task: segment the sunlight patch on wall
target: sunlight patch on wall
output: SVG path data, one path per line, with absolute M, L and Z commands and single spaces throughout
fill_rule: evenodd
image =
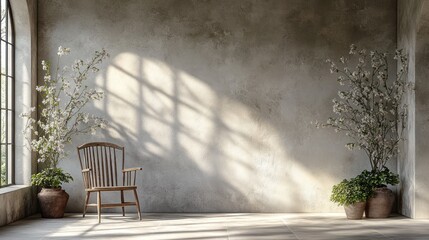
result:
M 302 199 L 306 199 L 314 195 L 314 191 L 305 191 L 303 195 L 298 193 L 304 184 L 317 187 L 319 181 L 296 161 L 288 155 L 275 127 L 256 117 L 250 108 L 244 104 L 224 96 L 220 96 L 205 82 L 182 70 L 173 68 L 156 59 L 143 58 L 131 53 L 122 53 L 113 58 L 105 76 L 98 76 L 97 83 L 106 91 L 106 97 L 100 107 L 105 109 L 106 114 L 114 126 L 110 131 L 111 137 L 125 140 L 129 138 L 137 142 L 140 151 L 145 152 L 150 156 L 154 156 L 165 164 L 176 165 L 178 171 L 187 172 L 194 167 L 205 174 L 195 177 L 195 187 L 200 188 L 205 184 L 212 190 L 217 188 L 214 184 L 228 184 L 241 193 L 251 204 L 261 204 L 261 208 L 296 209 Z

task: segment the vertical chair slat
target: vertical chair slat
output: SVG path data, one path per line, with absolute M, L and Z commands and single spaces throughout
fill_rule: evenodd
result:
M 90 165 L 90 161 L 88 157 L 88 151 L 85 147 L 85 149 L 83 149 L 83 155 L 85 159 L 85 167 L 87 168 L 91 168 Z M 88 186 L 91 187 L 92 185 L 92 180 L 90 176 L 91 173 L 89 172 L 87 175 L 87 180 L 90 182 L 87 182 Z
M 83 159 L 82 159 L 78 148 L 78 152 L 79 162 L 82 170 L 83 169 L 84 169 Z M 85 180 L 85 176 L 84 175 L 82 171 L 82 174 L 85 188 L 87 184 Z
M 93 184 L 92 186 L 94 187 L 98 185 L 97 184 L 95 174 L 95 164 L 93 160 L 93 151 L 92 147 L 89 147 L 88 149 L 88 153 L 90 164 L 91 169 L 92 169 L 91 173 L 91 177 Z
M 116 149 L 113 149 L 114 156 L 115 170 L 115 174 L 116 186 L 118 186 L 117 171 L 117 160 L 116 153 Z
M 99 146 L 97 146 L 96 149 L 96 153 L 97 165 L 98 163 L 97 168 L 99 179 L 98 178 L 99 183 L 99 187 L 100 187 L 104 186 L 102 177 L 102 170 L 101 163 L 99 155 Z
M 102 187 L 107 186 L 106 181 L 104 168 L 105 166 L 105 164 L 103 156 L 103 146 L 101 146 L 99 147 L 100 155 L 99 153 L 99 158 L 101 165 L 101 171 Z
M 104 185 L 109 186 L 110 186 L 110 181 L 109 172 L 108 168 L 109 170 L 109 163 L 107 157 L 107 150 L 106 148 L 108 147 L 103 146 L 103 152 L 104 156 L 103 158 L 103 162 L 105 162 L 105 166 L 104 170 L 106 178 L 106 184 Z
M 110 167 L 111 165 L 110 169 L 111 181 L 112 186 L 116 186 L 114 182 L 114 178 L 115 178 L 113 174 L 113 167 L 114 169 L 113 165 L 111 151 L 112 148 L 111 147 L 107 148 L 109 149 L 109 155 Z
M 78 150 L 78 156 L 80 161 L 81 167 L 81 169 L 83 169 L 87 168 L 87 161 L 85 153 L 85 152 L 84 148 L 83 150 Z M 86 176 L 83 176 L 83 179 L 85 187 L 87 187 L 87 185 L 88 185 Z M 81 156 L 81 154 L 83 151 L 83 156 Z M 84 175 L 83 171 L 82 174 L 83 175 Z
M 83 160 L 84 164 L 82 167 L 82 169 L 87 168 L 88 168 L 88 163 L 86 155 L 86 153 L 85 149 L 81 149 L 79 150 L 78 148 L 78 153 L 80 161 L 83 157 L 84 161 Z M 86 182 L 85 182 L 85 186 L 86 188 L 88 183 Z M 85 179 L 83 180 L 85 181 Z M 81 162 L 82 164 L 82 161 Z
M 90 148 L 91 150 L 91 154 L 92 152 L 91 158 L 93 165 L 93 176 L 95 183 L 95 185 L 93 186 L 97 187 L 99 186 L 98 181 L 98 180 L 97 163 L 95 157 L 95 153 L 94 148 L 96 147 L 92 147 Z
M 124 159 L 125 161 L 124 157 L 124 155 L 125 157 L 124 152 L 122 148 L 122 171 L 124 168 Z M 124 184 L 125 179 L 125 175 L 123 172 L 123 186 L 125 183 Z
M 99 186 L 102 187 L 103 185 L 101 173 L 101 162 L 99 156 L 99 148 L 100 147 L 96 146 L 96 155 L 97 163 L 97 167 Z
M 94 168 L 91 156 L 90 149 L 91 148 L 86 148 L 86 152 L 88 161 L 88 165 L 92 170 L 89 175 L 90 179 L 91 187 L 96 186 L 96 184 L 94 178 L 94 174 L 93 170 Z
M 114 177 L 112 173 L 113 171 L 113 163 L 111 157 L 111 148 L 109 147 L 107 148 L 106 149 L 106 154 L 109 164 L 110 168 L 109 166 L 110 183 L 111 186 L 115 186 L 114 183 Z

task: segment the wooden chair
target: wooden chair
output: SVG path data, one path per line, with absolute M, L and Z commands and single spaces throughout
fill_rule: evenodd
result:
M 83 181 L 86 193 L 85 206 L 84 205 L 83 217 L 85 217 L 87 207 L 97 207 L 97 209 L 99 224 L 101 221 L 101 208 L 109 208 L 122 207 L 122 213 L 125 217 L 125 206 L 136 206 L 139 219 L 141 221 L 141 216 L 138 195 L 137 196 L 136 175 L 137 171 L 143 168 L 125 168 L 125 160 L 124 147 L 119 146 L 111 143 L 103 142 L 91 142 L 78 147 L 78 154 L 82 170 Z M 121 202 L 117 203 L 101 204 L 101 192 L 117 191 L 120 192 L 121 198 Z M 134 191 L 135 202 L 124 202 L 124 191 Z M 97 203 L 89 203 L 90 193 L 97 192 Z M 118 182 L 118 167 L 121 163 L 122 183 Z

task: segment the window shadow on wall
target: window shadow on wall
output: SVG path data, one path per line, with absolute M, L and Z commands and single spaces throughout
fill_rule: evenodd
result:
M 212 86 L 208 83 L 219 81 L 219 79 L 201 79 L 156 59 L 141 57 L 131 53 L 122 53 L 112 57 L 105 75 L 99 78 L 96 82 L 105 92 L 105 98 L 101 105 L 95 105 L 96 113 L 107 118 L 110 124 L 102 139 L 126 146 L 128 166 L 142 166 L 144 170 L 139 185 L 142 196 L 142 210 L 153 212 L 264 212 L 307 211 L 302 203 L 302 195 L 314 194 L 312 189 L 302 191 L 298 186 L 306 180 L 310 188 L 316 187 L 318 180 L 308 172 L 293 158 L 287 154 L 287 139 L 280 139 L 284 133 L 271 116 L 278 113 L 280 104 L 275 102 L 279 95 L 270 96 L 264 94 L 256 98 L 239 101 L 219 93 L 226 91 L 239 98 L 244 98 L 250 94 L 246 88 L 229 90 L 220 85 Z

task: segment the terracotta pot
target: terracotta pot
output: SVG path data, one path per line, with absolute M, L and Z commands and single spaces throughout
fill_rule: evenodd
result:
M 65 191 L 60 188 L 42 188 L 42 189 L 40 193 L 38 193 L 39 204 L 40 202 L 41 213 L 42 217 L 47 218 L 61 218 L 64 216 L 64 212 L 69 196 Z
M 374 191 L 373 196 L 369 198 L 366 205 L 365 214 L 367 218 L 385 218 L 389 217 L 390 214 L 392 209 L 395 197 L 392 191 L 386 187 L 381 187 L 383 188 L 375 188 Z
M 344 207 L 347 218 L 353 220 L 362 219 L 364 211 L 365 211 L 366 202 L 359 202 L 357 203 L 345 206 Z

